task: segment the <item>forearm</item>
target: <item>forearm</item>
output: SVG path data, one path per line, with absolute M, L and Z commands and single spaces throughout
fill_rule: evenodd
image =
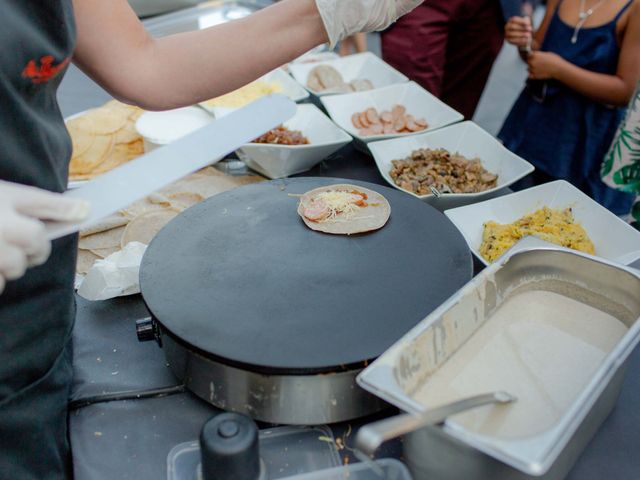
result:
M 242 86 L 327 40 L 327 36 L 313 0 L 283 0 L 246 18 L 204 30 L 155 39 L 138 31 L 126 38 L 112 38 L 113 45 L 105 48 L 96 32 L 95 12 L 88 11 L 91 7 L 102 8 L 112 2 L 75 0 L 78 23 L 78 46 L 75 57 L 76 63 L 118 99 L 150 109 L 166 109 L 179 107 L 217 96 Z M 129 29 L 142 29 L 139 25 L 127 13 L 125 21 L 130 22 Z M 124 16 L 121 11 L 105 21 L 122 21 Z M 97 56 L 104 58 L 102 62 L 94 61 Z
M 577 92 L 596 101 L 606 104 L 620 106 L 625 106 L 628 102 L 633 92 L 634 86 L 631 82 L 627 82 L 622 78 L 616 75 L 603 74 L 587 70 L 579 67 L 566 61 L 562 61 L 558 66 L 553 76 L 557 80 Z
M 366 52 L 367 50 L 367 34 L 363 33 L 358 33 L 354 35 L 354 36 L 356 52 L 360 53 L 362 52 Z

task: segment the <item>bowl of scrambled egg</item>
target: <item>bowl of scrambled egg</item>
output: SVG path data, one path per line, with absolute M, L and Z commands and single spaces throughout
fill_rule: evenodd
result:
M 500 197 L 461 207 L 446 210 L 445 214 L 462 233 L 475 256 L 486 265 L 498 259 L 522 238 L 532 236 L 551 243 L 622 263 L 629 264 L 640 258 L 640 233 L 628 224 L 566 181 L 558 180 Z

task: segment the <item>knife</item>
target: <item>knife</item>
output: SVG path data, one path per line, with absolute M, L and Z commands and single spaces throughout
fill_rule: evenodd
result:
M 90 203 L 91 211 L 88 218 L 78 223 L 54 222 L 46 222 L 47 238 L 51 240 L 76 232 L 108 216 L 155 191 L 212 163 L 289 119 L 296 113 L 296 104 L 282 94 L 275 94 L 260 99 L 189 134 L 172 143 L 157 149 L 102 175 L 82 186 L 64 193 L 66 197 L 84 199 Z

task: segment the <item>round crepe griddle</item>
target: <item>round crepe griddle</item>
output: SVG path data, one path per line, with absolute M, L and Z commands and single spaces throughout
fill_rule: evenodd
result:
M 400 191 L 364 182 L 324 178 L 294 178 L 244 186 L 215 196 L 187 210 L 170 222 L 149 245 L 141 265 L 140 278 L 142 295 L 153 316 L 183 345 L 228 364 L 254 371 L 277 374 L 319 373 L 362 367 L 364 362 L 374 359 L 469 280 L 472 275 L 471 255 L 463 237 L 446 217 L 424 202 Z M 385 196 L 391 205 L 391 218 L 381 230 L 351 236 L 326 234 L 308 229 L 297 213 L 298 198 L 288 194 L 302 194 L 314 188 L 336 183 L 351 183 L 375 190 Z

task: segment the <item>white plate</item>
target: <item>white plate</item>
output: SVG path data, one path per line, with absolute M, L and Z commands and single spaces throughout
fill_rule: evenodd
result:
M 459 122 L 464 119 L 463 115 L 451 108 L 414 82 L 410 82 L 367 91 L 321 97 L 321 101 L 331 117 L 338 125 L 360 141 L 366 144 L 373 141 L 421 134 Z M 427 130 L 413 133 L 402 133 L 360 136 L 356 127 L 352 124 L 351 117 L 355 112 L 362 112 L 371 107 L 375 108 L 380 112 L 391 109 L 396 103 L 406 107 L 406 113 L 418 118 L 424 118 L 429 126 Z
M 186 135 L 215 121 L 212 115 L 201 109 L 194 106 L 190 106 L 171 110 L 144 112 L 137 120 L 135 124 L 135 128 L 138 134 L 143 137 L 144 145 L 144 152 L 148 153 L 155 149 L 173 142 Z
M 332 95 L 332 92 L 319 92 L 307 87 L 307 81 L 310 71 L 319 65 L 327 65 L 336 69 L 342 76 L 343 80 L 347 83 L 357 79 L 362 80 L 368 80 L 373 84 L 374 88 L 378 88 L 394 84 L 407 82 L 408 78 L 385 62 L 377 56 L 370 52 L 365 52 L 338 58 L 336 60 L 307 64 L 301 63 L 291 64 L 289 67 L 291 73 L 298 83 L 304 86 L 312 93 L 318 96 Z
M 137 120 L 135 126 L 137 132 L 143 139 L 145 153 L 148 153 L 154 149 L 173 141 L 214 120 L 209 114 L 194 106 L 190 106 L 177 109 L 154 112 L 144 112 Z M 76 180 L 68 182 L 67 189 L 79 188 L 91 180 Z M 89 112 L 94 109 L 89 109 L 75 114 L 65 118 L 65 122 L 76 118 Z
M 492 220 L 503 224 L 512 222 L 545 206 L 552 208 L 564 208 L 571 207 L 575 220 L 583 226 L 593 243 L 596 255 L 602 258 L 624 264 L 628 264 L 640 258 L 640 233 L 635 229 L 566 181 L 559 180 L 486 201 L 445 211 L 446 215 L 462 233 L 475 256 L 486 265 L 489 265 L 478 252 L 482 241 L 483 223 Z
M 352 140 L 348 134 L 339 128 L 315 106 L 310 104 L 298 105 L 297 114 L 284 124 L 289 129 L 301 131 L 309 140 L 311 144 L 290 146 L 286 145 L 265 144 L 249 143 L 237 150 L 238 156 L 251 168 L 272 179 L 285 177 L 308 170 L 325 158 Z
M 67 189 L 73 189 L 78 188 L 88 182 L 90 180 L 73 180 L 75 181 L 68 180 Z M 64 118 L 65 123 L 81 116 L 93 109 L 88 109 L 76 113 Z
M 531 164 L 508 150 L 497 140 L 473 122 L 467 121 L 437 130 L 411 136 L 369 143 L 368 147 L 383 178 L 392 186 L 430 203 L 442 203 L 446 202 L 449 207 L 458 206 L 462 202 L 469 203 L 483 199 L 495 192 L 512 184 L 532 172 L 534 168 Z M 432 194 L 424 195 L 418 195 L 402 189 L 396 185 L 389 173 L 392 168 L 392 161 L 406 158 L 414 151 L 423 148 L 428 148 L 432 149 L 443 148 L 452 153 L 459 153 L 469 159 L 477 157 L 481 160 L 483 167 L 490 172 L 498 175 L 497 187 L 478 193 L 458 193 L 445 194 L 440 199 L 436 199 Z

